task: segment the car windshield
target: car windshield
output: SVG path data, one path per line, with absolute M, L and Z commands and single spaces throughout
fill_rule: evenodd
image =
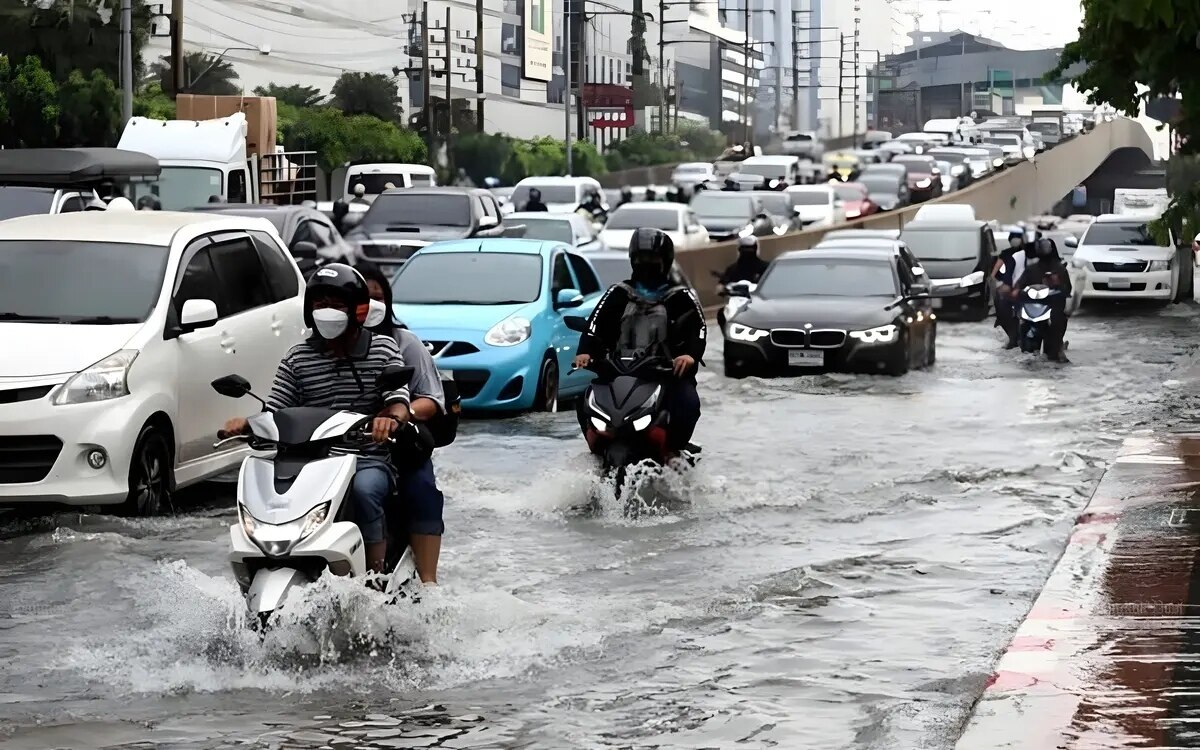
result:
M 1059 125 L 1055 123 L 1043 122 L 1034 122 L 1027 126 L 1030 130 L 1045 134 L 1058 134 L 1060 130 Z
M 831 204 L 829 192 L 822 190 L 796 190 L 788 193 L 793 205 L 818 206 Z
M 1019 144 L 1019 139 L 1016 135 L 1008 136 L 995 135 L 984 138 L 984 142 L 989 144 L 1001 146 L 1011 145 L 1015 145 Z
M 442 193 L 427 193 L 406 191 L 380 195 L 373 202 L 360 223 L 362 227 L 401 226 L 431 226 L 470 227 L 471 214 L 468 196 Z
M 968 227 L 960 229 L 903 229 L 900 240 L 908 244 L 915 256 L 923 261 L 939 260 L 944 261 L 952 261 L 973 260 L 979 258 L 979 233 L 974 227 Z
M 389 183 L 395 188 L 402 188 L 406 186 L 403 174 L 395 173 L 373 173 L 359 173 L 349 178 L 348 182 L 352 193 L 355 186 L 361 183 L 364 187 L 367 195 L 378 195 L 386 190 Z
M 856 202 L 864 200 L 866 196 L 860 187 L 849 185 L 839 185 L 834 188 L 838 198 L 843 201 L 850 202 Z
M 131 200 L 136 203 L 137 199 L 145 195 L 153 195 L 157 197 L 163 210 L 179 210 L 207 204 L 211 196 L 224 196 L 224 175 L 219 169 L 203 167 L 174 167 L 161 167 L 160 177 L 155 181 L 131 183 L 132 195 Z
M 786 216 L 791 212 L 792 206 L 796 204 L 791 195 L 781 192 L 774 191 L 755 194 L 766 211 L 777 216 Z
M 691 205 L 693 212 L 700 216 L 714 218 L 748 218 L 752 212 L 752 207 L 750 198 L 733 195 L 712 194 L 706 191 L 692 200 Z
M 603 288 L 607 288 L 629 278 L 631 273 L 630 261 L 624 256 L 612 256 L 598 257 L 588 256 Z
M 765 299 L 781 299 L 814 296 L 857 297 L 894 297 L 898 293 L 892 266 L 887 261 L 816 259 L 797 259 L 776 262 L 765 275 L 757 290 L 757 295 Z
M 931 162 L 919 160 L 902 160 L 896 159 L 892 163 L 900 165 L 904 167 L 907 174 L 930 174 L 933 167 Z
M 495 252 L 416 253 L 397 273 L 392 282 L 395 302 L 403 304 L 436 304 L 491 305 L 529 303 L 539 299 L 542 283 L 542 259 L 539 255 Z
M 565 243 L 571 245 L 575 243 L 574 233 L 570 221 L 565 219 L 535 218 L 519 217 L 511 220 L 514 224 L 526 226 L 524 238 L 531 239 Z
M 897 179 L 880 175 L 873 175 L 865 174 L 859 177 L 859 182 L 865 186 L 869 193 L 884 193 L 892 195 L 898 194 L 899 190 L 899 184 Z
M 742 174 L 746 174 L 753 175 L 770 179 L 776 179 L 786 175 L 788 171 L 788 166 L 781 164 L 747 164 L 743 163 L 738 167 L 738 171 Z
M 540 190 L 542 204 L 570 204 L 574 205 L 580 202 L 576 185 L 559 185 L 553 184 L 545 185 L 536 183 L 518 186 L 514 191 L 511 200 L 517 207 L 522 207 L 529 201 L 530 189 Z
M 1152 237 L 1146 223 L 1138 222 L 1094 222 L 1088 228 L 1080 245 L 1137 246 L 1163 246 Z
M 605 229 L 622 230 L 628 230 L 642 228 L 653 228 L 665 231 L 678 231 L 680 227 L 680 214 L 676 211 L 630 205 L 623 206 L 612 213 L 605 225 Z
M 0 240 L 0 321 L 115 324 L 144 322 L 153 310 L 162 288 L 169 250 L 166 246 L 91 241 L 25 240 Z
M 0 220 L 40 214 L 49 214 L 51 210 L 55 193 L 54 189 L 17 186 L 0 186 Z

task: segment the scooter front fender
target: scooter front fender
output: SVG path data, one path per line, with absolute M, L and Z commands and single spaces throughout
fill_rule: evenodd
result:
M 278 609 L 283 603 L 288 593 L 293 587 L 308 582 L 305 574 L 295 568 L 281 567 L 279 568 L 263 568 L 256 572 L 247 592 L 247 602 L 250 612 L 257 614 L 269 614 Z

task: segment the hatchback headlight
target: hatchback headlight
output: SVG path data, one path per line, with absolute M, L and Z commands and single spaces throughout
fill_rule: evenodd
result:
M 928 188 L 931 184 L 931 180 L 927 178 L 922 179 L 917 181 L 915 186 L 918 188 Z
M 1171 264 L 1171 260 L 1156 260 L 1150 261 L 1147 271 L 1165 271 L 1170 270 Z
M 874 328 L 860 331 L 853 331 L 849 332 L 849 336 L 864 343 L 891 343 L 896 339 L 898 332 L 898 328 L 894 323 Z
M 74 375 L 59 387 L 53 400 L 55 405 L 64 405 L 104 401 L 128 395 L 128 371 L 138 354 L 138 350 L 120 350 Z
M 853 218 L 857 218 L 861 216 L 861 210 L 857 209 L 849 209 L 845 211 L 845 215 L 847 219 Z
M 992 163 L 994 167 L 1002 167 L 1004 164 L 1004 158 L 995 158 Z
M 494 346 L 513 346 L 528 340 L 531 334 L 531 324 L 529 320 L 519 317 L 512 317 L 502 321 L 491 328 L 484 337 L 485 342 Z
M 983 283 L 984 279 L 984 275 L 983 271 L 976 271 L 961 278 L 959 284 L 961 288 L 968 288 Z
M 737 323 L 730 323 L 727 330 L 730 338 L 738 341 L 753 342 L 757 341 L 769 335 L 769 331 L 755 328 L 745 325 Z

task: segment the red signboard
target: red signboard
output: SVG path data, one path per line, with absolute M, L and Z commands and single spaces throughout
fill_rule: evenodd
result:
M 617 109 L 632 108 L 633 94 L 632 88 L 613 84 L 598 84 L 590 83 L 583 86 L 583 103 L 586 108 L 611 109 Z

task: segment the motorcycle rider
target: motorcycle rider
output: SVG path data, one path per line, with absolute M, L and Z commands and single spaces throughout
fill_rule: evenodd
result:
M 533 212 L 537 211 L 544 212 L 548 212 L 548 207 L 542 201 L 542 196 L 540 190 L 532 187 L 529 191 L 529 198 L 522 211 Z
M 633 202 L 633 195 L 632 188 L 627 185 L 621 187 L 620 192 L 620 198 L 616 207 L 619 208 L 625 204 Z
M 410 391 L 405 387 L 378 395 L 367 391 L 387 366 L 405 366 L 396 340 L 363 329 L 371 307 L 367 284 L 358 270 L 341 263 L 331 263 L 318 270 L 307 282 L 303 304 L 304 322 L 314 332 L 308 339 L 292 348 L 280 363 L 267 404 L 273 409 L 305 406 L 354 411 L 363 410 L 364 395 L 377 395 L 385 406 L 370 423 L 371 437 L 380 445 L 361 454 L 351 488 L 351 501 L 356 521 L 362 531 L 368 568 L 376 572 L 384 572 L 387 546 L 384 523 L 385 506 L 396 485 L 396 470 L 388 459 L 388 449 L 382 445 L 399 430 L 410 430 Z M 247 418 L 231 418 L 224 426 L 225 434 L 245 434 L 248 430 Z
M 658 200 L 657 195 L 657 191 L 652 187 L 647 187 L 644 192 L 644 200 L 648 202 L 654 202 Z
M 740 191 L 740 185 L 731 177 L 726 177 L 721 191 L 725 192 L 728 191 Z
M 152 194 L 145 194 L 138 198 L 136 206 L 138 211 L 159 211 L 162 207 L 158 197 Z
M 366 198 L 366 189 L 365 185 L 361 183 L 356 183 L 353 188 L 353 193 L 354 197 L 350 202 L 361 205 L 370 205 L 371 201 Z
M 457 394 L 447 394 L 430 352 L 420 338 L 392 316 L 393 302 L 390 281 L 377 265 L 363 261 L 356 266 L 365 279 L 371 301 L 364 327 L 373 333 L 394 338 L 399 346 L 402 359 L 414 369 L 409 385 L 411 401 L 409 407 L 415 429 L 402 446 L 398 437 L 393 461 L 398 473 L 398 493 L 409 500 L 407 526 L 418 572 L 424 583 L 435 583 L 441 538 L 444 531 L 442 516 L 444 497 L 438 486 L 431 458 L 433 450 L 452 441 L 457 430 Z
M 585 212 L 592 221 L 603 224 L 607 220 L 608 210 L 604 203 L 602 198 L 599 193 L 595 188 L 588 188 L 582 201 L 577 210 Z
M 349 204 L 343 199 L 339 199 L 333 202 L 332 207 L 332 220 L 339 233 L 345 234 L 346 229 L 343 222 L 349 213 Z
M 690 441 L 700 415 L 700 402 L 696 387 L 696 371 L 703 362 L 707 331 L 702 307 L 694 292 L 687 287 L 670 285 L 669 276 L 675 254 L 672 241 L 666 233 L 652 228 L 640 228 L 634 232 L 629 251 L 632 272 L 630 279 L 612 286 L 606 291 L 589 318 L 587 330 L 581 334 L 574 366 L 578 368 L 588 367 L 591 361 L 630 348 L 629 344 L 644 328 L 651 328 L 651 336 L 672 360 L 675 378 L 667 387 L 666 395 L 670 417 L 668 432 L 668 448 L 675 453 L 682 450 L 699 451 Z M 585 424 L 582 398 L 577 406 L 580 423 Z
M 1014 300 L 1019 299 L 1020 292 L 1026 288 L 1040 284 L 1062 292 L 1062 295 L 1051 301 L 1052 314 L 1046 335 L 1043 343 L 1047 358 L 1063 364 L 1069 363 L 1063 346 L 1068 320 L 1065 310 L 1066 302 L 1072 295 L 1072 287 L 1068 271 L 1059 254 L 1055 242 L 1047 237 L 1035 241 L 1032 245 L 1034 259 L 1027 262 L 1025 269 L 1015 284 L 1011 295 Z
M 995 327 L 1000 327 L 1008 337 L 1004 349 L 1012 349 L 1018 347 L 1019 317 L 1016 304 L 1011 300 L 1011 291 L 1017 280 L 1021 277 L 1032 254 L 1028 251 L 1025 231 L 1014 228 L 1008 236 L 1009 247 L 1002 251 L 996 261 L 991 274 L 997 285 L 995 302 L 996 312 Z
M 754 236 L 740 237 L 738 243 L 738 256 L 734 263 L 728 266 L 719 276 L 719 281 L 722 286 L 741 281 L 757 284 L 769 263 L 760 257 L 758 238 Z

